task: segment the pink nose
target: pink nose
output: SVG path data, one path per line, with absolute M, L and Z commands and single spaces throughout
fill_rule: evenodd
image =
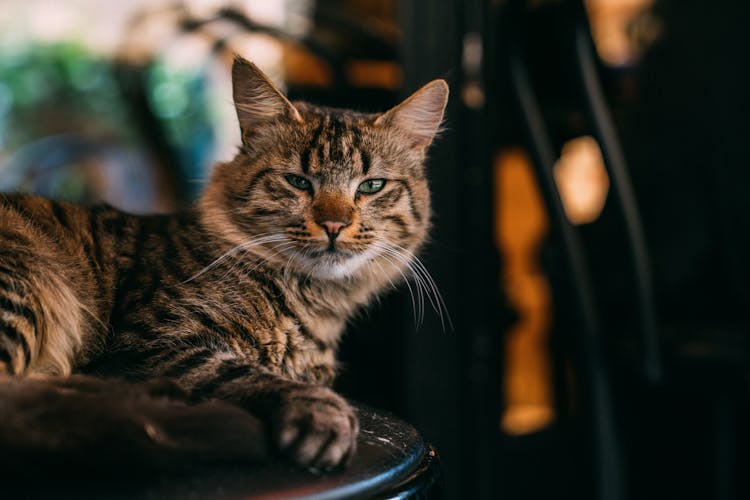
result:
M 322 221 L 315 221 L 318 225 L 324 228 L 329 238 L 334 238 L 339 235 L 340 231 L 345 227 L 349 225 L 349 222 L 324 220 Z

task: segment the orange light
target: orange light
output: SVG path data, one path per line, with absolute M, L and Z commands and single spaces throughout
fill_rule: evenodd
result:
M 630 64 L 637 60 L 642 49 L 640 45 L 644 42 L 648 43 L 658 35 L 659 27 L 653 18 L 644 15 L 653 4 L 654 0 L 586 0 L 585 5 L 587 10 L 593 38 L 599 57 L 606 63 L 613 66 L 618 66 Z
M 555 179 L 562 198 L 563 205 L 568 219 L 575 224 L 582 224 L 589 223 L 597 219 L 604 207 L 609 189 L 609 178 L 605 169 L 601 151 L 595 139 L 589 136 L 584 136 L 569 141 L 563 146 L 561 155 L 554 167 Z
M 496 241 L 503 255 L 504 271 L 501 280 L 510 302 L 519 315 L 519 321 L 506 333 L 504 383 L 505 409 L 500 425 L 504 432 L 515 435 L 537 431 L 549 425 L 555 418 L 552 389 L 551 368 L 547 343 L 551 317 L 551 295 L 548 283 L 538 262 L 538 250 L 548 229 L 547 217 L 528 156 L 521 149 L 507 149 L 497 156 L 495 163 L 495 189 Z

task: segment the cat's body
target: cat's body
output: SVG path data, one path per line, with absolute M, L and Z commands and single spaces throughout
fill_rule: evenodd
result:
M 3 220 L 3 264 L 15 270 L 12 275 L 7 271 L 5 297 L 15 305 L 8 308 L 18 312 L 16 328 L 22 355 L 14 357 L 13 373 L 69 374 L 78 371 L 140 380 L 163 376 L 179 379 L 213 360 L 239 359 L 290 379 L 321 384 L 331 383 L 334 366 L 333 352 L 344 321 L 357 304 L 340 296 L 363 285 L 326 283 L 325 287 L 298 274 L 267 266 L 262 260 L 249 257 L 203 227 L 195 210 L 172 216 L 133 216 L 106 206 L 87 208 L 30 196 L 0 195 L 0 216 Z M 40 314 L 43 302 L 60 306 L 58 316 Z M 33 295 L 25 293 L 31 276 L 40 284 Z M 40 320 L 47 337 L 37 337 L 31 333 Z M 36 344 L 44 338 L 44 349 Z
M 445 82 L 434 82 L 385 115 L 366 115 L 289 103 L 253 65 L 238 59 L 233 68 L 235 99 L 243 135 L 243 149 L 232 162 L 218 165 L 203 197 L 195 207 L 174 216 L 133 216 L 105 206 L 86 208 L 23 195 L 0 195 L 0 371 L 13 375 L 87 373 L 140 381 L 164 377 L 175 380 L 192 401 L 223 398 L 258 415 L 270 428 L 276 447 L 288 449 L 297 462 L 318 468 L 337 466 L 352 452 L 357 431 L 356 417 L 347 403 L 327 387 L 335 377 L 336 349 L 342 330 L 352 314 L 385 287 L 402 278 L 406 266 L 425 239 L 430 217 L 429 197 L 423 166 L 425 151 L 439 127 L 447 95 Z

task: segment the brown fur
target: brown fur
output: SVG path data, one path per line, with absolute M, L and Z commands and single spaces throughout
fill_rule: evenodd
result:
M 358 427 L 354 414 L 345 400 L 327 388 L 335 377 L 335 351 L 346 320 L 386 286 L 401 279 L 426 237 L 430 216 L 429 196 L 423 164 L 427 147 L 440 125 L 448 88 L 442 80 L 430 83 L 402 104 L 384 115 L 368 115 L 289 102 L 255 66 L 238 58 L 233 68 L 235 98 L 244 146 L 233 161 L 218 165 L 202 198 L 194 208 L 172 216 L 132 216 L 106 206 L 86 208 L 24 195 L 0 195 L 0 372 L 18 375 L 85 373 L 139 380 L 172 378 L 196 400 L 223 398 L 256 413 L 271 427 L 276 446 L 289 449 L 296 462 L 315 467 L 335 467 L 351 454 Z M 357 188 L 367 179 L 386 179 L 382 191 L 362 193 Z M 308 180 L 309 188 L 294 186 L 289 174 Z M 328 235 L 331 220 L 341 229 L 337 236 Z

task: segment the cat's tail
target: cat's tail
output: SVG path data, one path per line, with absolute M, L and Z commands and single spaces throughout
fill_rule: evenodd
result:
M 226 461 L 255 461 L 267 459 L 270 449 L 263 426 L 258 418 L 237 407 L 219 401 L 191 404 L 176 386 L 167 382 L 132 384 L 83 376 L 34 378 L 0 377 L 0 475 L 38 473 L 40 468 L 48 474 L 57 472 L 61 475 L 78 468 L 99 473 L 145 473 L 179 469 L 196 465 Z

